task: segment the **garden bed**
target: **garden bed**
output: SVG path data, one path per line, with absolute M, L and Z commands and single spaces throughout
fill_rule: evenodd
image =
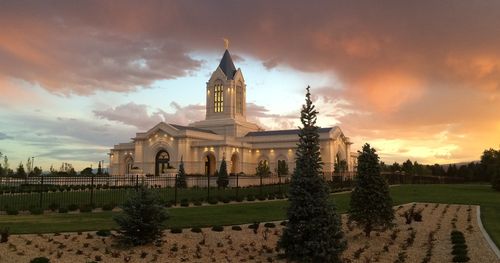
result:
M 50 258 L 52 262 L 89 262 L 93 261 L 110 262 L 256 262 L 282 261 L 275 249 L 282 227 L 279 222 L 275 222 L 275 227 L 261 223 L 256 231 L 245 225 L 241 225 L 241 230 L 233 230 L 231 226 L 224 226 L 222 233 L 220 228 L 203 228 L 201 233 L 192 232 L 191 229 L 183 229 L 181 233 L 172 234 L 168 229 L 162 243 L 128 249 L 121 249 L 114 246 L 113 237 L 101 237 L 94 232 L 33 235 L 12 235 L 7 243 L 0 243 L 0 262 L 29 262 L 33 257 L 44 256 Z M 348 248 L 343 255 L 346 262 L 452 262 L 452 244 L 449 234 L 454 230 L 462 232 L 468 247 L 467 255 L 471 262 L 500 262 L 491 250 L 480 232 L 476 219 L 476 207 L 467 205 L 415 204 L 415 211 L 421 210 L 422 221 L 414 221 L 407 225 L 404 218 L 399 215 L 410 209 L 412 204 L 396 207 L 396 227 L 384 232 L 372 232 L 371 237 L 367 239 L 360 230 L 347 224 L 345 214 L 343 218 L 343 228 L 348 241 Z M 180 232 L 176 228 L 174 232 Z

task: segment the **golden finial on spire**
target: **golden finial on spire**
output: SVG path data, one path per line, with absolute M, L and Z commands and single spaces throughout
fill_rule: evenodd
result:
M 225 49 L 227 50 L 229 47 L 229 40 L 227 38 L 223 38 L 224 44 Z

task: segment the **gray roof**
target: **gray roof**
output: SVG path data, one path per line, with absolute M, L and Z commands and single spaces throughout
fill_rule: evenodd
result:
M 215 134 L 213 131 L 208 130 L 194 127 L 178 125 L 176 124 L 169 124 L 172 126 L 176 128 L 176 129 L 183 130 L 189 130 L 201 132 Z
M 232 80 L 237 70 L 236 69 L 230 54 L 228 50 L 226 49 L 220 62 L 219 67 L 224 73 L 228 79 Z
M 250 132 L 245 135 L 245 137 L 267 136 L 273 136 L 292 135 L 298 135 L 300 130 L 298 129 L 293 129 L 289 130 L 280 130 L 264 131 Z M 327 128 L 319 128 L 319 133 L 321 133 L 330 132 L 333 128 L 334 127 L 329 127 Z

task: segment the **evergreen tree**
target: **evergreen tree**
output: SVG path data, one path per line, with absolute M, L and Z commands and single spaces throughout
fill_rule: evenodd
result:
M 24 166 L 22 162 L 21 161 L 18 167 L 17 166 L 16 177 L 21 178 L 26 178 L 27 175 L 25 171 Z
M 99 175 L 102 175 L 102 168 L 101 161 L 99 161 L 98 166 L 97 173 L 95 174 Z
M 168 218 L 168 215 L 159 198 L 156 193 L 149 189 L 145 186 L 141 185 L 136 192 L 129 197 L 122 206 L 123 214 L 119 215 L 114 218 L 115 222 L 119 225 L 119 239 L 122 243 L 136 246 L 150 243 L 161 237 L 165 226 L 165 222 Z
M 414 175 L 414 169 L 413 164 L 409 159 L 403 163 L 402 166 L 402 170 L 405 174 L 406 175 Z
M 341 227 L 340 217 L 336 213 L 335 207 L 328 202 L 329 194 L 329 189 L 321 174 L 323 164 L 321 160 L 320 153 L 318 126 L 316 126 L 317 112 L 311 100 L 308 86 L 306 96 L 306 104 L 302 106 L 301 117 L 302 128 L 300 127 L 298 147 L 296 153 L 296 166 L 292 176 L 289 193 L 289 206 L 287 212 L 288 222 L 278 243 L 279 247 L 284 250 L 288 260 L 303 262 L 341 262 L 340 256 L 346 246 L 346 242 Z
M 176 178 L 176 186 L 179 188 L 187 188 L 186 174 L 185 171 L 184 166 L 183 159 L 181 156 L 181 161 L 180 161 L 178 174 Z
M 379 159 L 375 149 L 371 148 L 369 144 L 365 144 L 358 156 L 358 173 L 355 184 L 355 187 L 351 195 L 349 215 L 349 220 L 355 222 L 362 228 L 366 236 L 370 237 L 370 232 L 380 227 L 390 227 L 394 218 L 394 211 L 392 207 L 392 200 L 390 196 L 388 184 L 380 174 Z
M 256 175 L 260 177 L 266 177 L 270 175 L 271 174 L 269 165 L 268 165 L 267 161 L 263 160 L 261 160 L 258 164 L 256 168 Z
M 227 169 L 227 165 L 225 159 L 225 157 L 224 156 L 221 162 L 220 169 L 217 175 L 217 186 L 220 187 L 225 188 L 228 186 L 229 182 L 228 174 Z

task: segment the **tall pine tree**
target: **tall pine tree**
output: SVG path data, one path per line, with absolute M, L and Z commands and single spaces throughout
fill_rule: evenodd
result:
M 179 188 L 187 188 L 186 174 L 185 171 L 184 166 L 183 159 L 181 156 L 181 161 L 180 161 L 178 174 L 176 178 L 176 186 Z
M 362 228 L 366 236 L 370 237 L 370 232 L 380 227 L 385 228 L 391 226 L 394 219 L 394 211 L 392 207 L 392 200 L 389 192 L 389 188 L 387 183 L 380 174 L 379 158 L 374 148 L 371 148 L 369 144 L 365 144 L 358 156 L 358 174 L 356 178 L 355 187 L 351 195 L 349 215 L 349 220 L 355 222 Z
M 289 205 L 287 213 L 288 222 L 277 245 L 284 250 L 288 260 L 303 262 L 341 262 L 340 256 L 346 246 L 346 242 L 341 227 L 340 217 L 336 213 L 335 207 L 328 202 L 329 190 L 321 174 L 323 164 L 321 160 L 320 153 L 318 126 L 316 126 L 317 112 L 311 100 L 308 86 L 306 96 L 306 104 L 302 106 L 301 121 L 303 127 L 299 128 L 299 141 L 296 156 L 296 166 L 291 181 L 289 193 Z

